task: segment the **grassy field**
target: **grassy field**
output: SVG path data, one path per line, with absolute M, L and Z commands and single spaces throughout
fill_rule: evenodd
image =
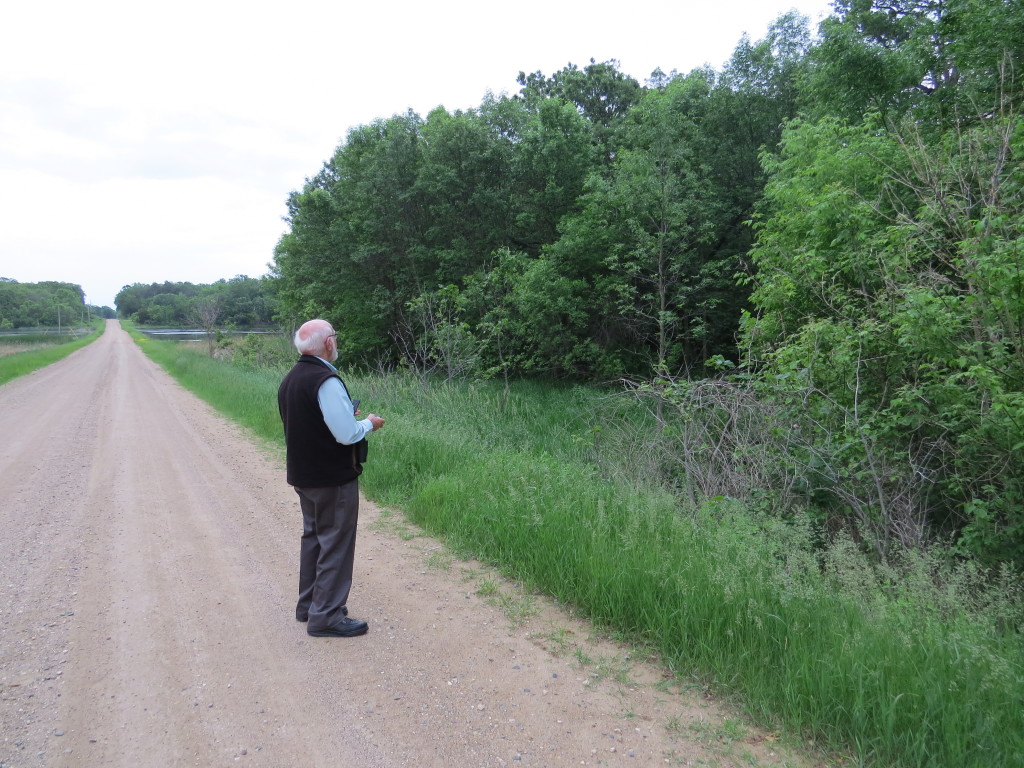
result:
M 756 721 L 847 755 L 858 765 L 981 768 L 1024 765 L 1024 650 L 1022 646 L 1020 581 L 1013 572 L 991 573 L 917 552 L 886 572 L 871 564 L 853 541 L 838 536 L 827 545 L 805 519 L 756 515 L 727 498 L 710 499 L 697 508 L 686 507 L 669 491 L 622 480 L 602 436 L 616 428 L 610 417 L 644 420 L 605 392 L 523 383 L 506 392 L 496 382 L 428 387 L 410 377 L 345 376 L 363 411 L 386 416 L 388 428 L 371 438 L 371 454 L 361 486 L 371 499 L 398 508 L 460 553 L 494 563 L 511 578 L 578 608 L 611 634 L 652 651 L 681 680 L 697 682 L 739 700 Z M 188 388 L 268 442 L 281 445 L 275 395 L 283 368 L 242 368 L 211 359 L 194 346 L 140 340 L 144 349 Z
M 98 338 L 104 327 L 104 321 L 98 318 L 94 323 L 92 332 L 87 335 L 57 335 L 53 333 L 41 333 L 0 339 L 0 385 L 13 379 L 30 373 L 63 358 Z

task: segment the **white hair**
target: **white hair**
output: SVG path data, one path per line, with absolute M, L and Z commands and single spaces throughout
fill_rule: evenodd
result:
M 327 338 L 331 335 L 328 324 L 324 321 L 313 320 L 303 324 L 295 333 L 293 343 L 299 353 L 305 355 L 319 355 L 325 351 Z

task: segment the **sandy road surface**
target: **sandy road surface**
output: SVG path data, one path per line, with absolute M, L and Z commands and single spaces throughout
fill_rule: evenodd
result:
M 0 768 L 43 766 L 296 766 L 406 766 L 751 765 L 804 765 L 780 755 L 771 737 L 727 720 L 706 700 L 660 686 L 657 667 L 630 659 L 626 650 L 595 638 L 584 624 L 531 596 L 518 594 L 482 568 L 448 559 L 443 547 L 364 502 L 351 611 L 371 624 L 368 636 L 351 639 L 310 638 L 293 617 L 300 515 L 294 494 L 284 483 L 282 460 L 255 446 L 151 363 L 113 320 L 99 340 L 58 363 L 0 389 Z

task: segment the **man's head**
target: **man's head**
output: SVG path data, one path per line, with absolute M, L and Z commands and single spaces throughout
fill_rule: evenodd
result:
M 294 337 L 294 345 L 300 354 L 317 356 L 331 362 L 335 361 L 338 356 L 338 351 L 335 331 L 328 321 L 320 319 L 315 319 L 306 322 L 298 329 Z

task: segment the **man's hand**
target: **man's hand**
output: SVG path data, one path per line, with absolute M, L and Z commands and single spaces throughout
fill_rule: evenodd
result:
M 373 426 L 373 432 L 380 429 L 385 425 L 385 420 L 372 413 L 367 417 L 370 420 Z

